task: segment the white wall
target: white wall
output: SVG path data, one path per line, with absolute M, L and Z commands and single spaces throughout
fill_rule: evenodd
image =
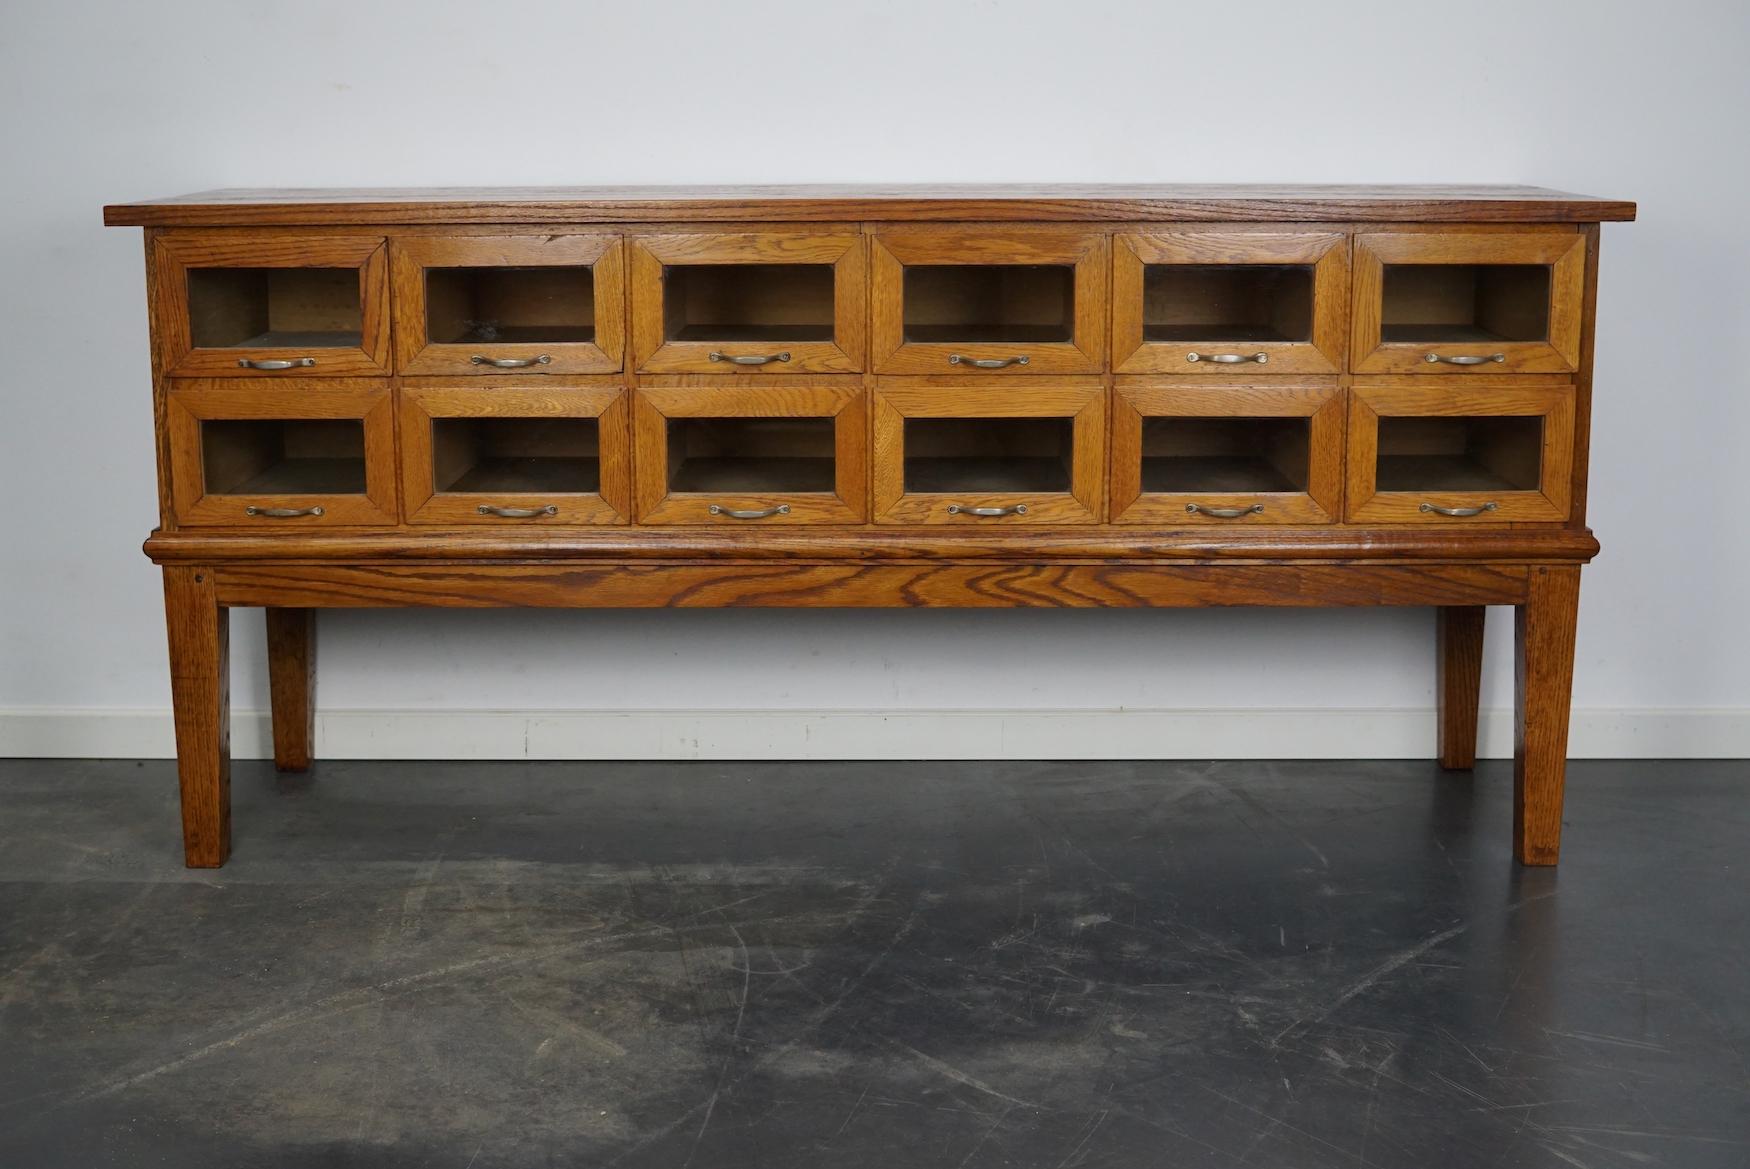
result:
M 1743 447 L 1750 441 L 1750 172 L 1745 161 L 1750 6 L 1734 1 L 1417 4 L 1362 0 L 1270 4 L 1054 3 L 1016 0 L 752 3 L 195 2 L 8 4 L 0 37 L 5 209 L 0 238 L 0 753 L 162 752 L 168 745 L 159 581 L 137 548 L 155 520 L 140 233 L 100 227 L 101 204 L 218 186 L 947 180 L 1527 182 L 1640 201 L 1641 221 L 1604 230 L 1590 516 L 1606 550 L 1585 576 L 1575 691 L 1577 753 L 1750 753 L 1750 557 Z M 667 713 L 615 719 L 439 721 L 338 713 L 324 727 L 330 753 L 638 753 L 1425 754 L 1432 696 L 1432 621 L 1412 612 L 1031 612 L 341 613 L 324 621 L 322 701 L 328 711 L 598 709 Z M 259 615 L 235 618 L 236 707 L 266 705 Z M 1492 612 L 1484 706 L 1510 705 L 1509 620 Z M 880 722 L 707 713 L 840 709 L 910 712 Z M 1301 707 L 1302 714 L 1217 719 L 1152 711 Z M 1078 721 L 1026 717 L 1032 709 L 1096 712 Z M 250 752 L 260 727 L 246 717 L 238 748 Z M 971 708 L 1002 713 L 958 720 L 933 713 Z

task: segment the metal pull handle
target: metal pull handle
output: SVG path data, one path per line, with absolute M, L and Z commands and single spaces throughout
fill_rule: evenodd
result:
M 546 365 L 552 362 L 549 354 L 541 354 L 530 358 L 495 358 L 479 355 L 472 355 L 469 359 L 471 365 L 486 365 L 496 368 L 505 369 L 524 368 L 536 365 Z
M 1207 506 L 1196 503 L 1188 503 L 1185 510 L 1189 513 L 1207 515 L 1213 517 L 1227 519 L 1237 518 L 1250 514 L 1261 514 L 1265 510 L 1263 504 L 1255 504 L 1247 507 L 1224 508 Z
M 760 366 L 774 362 L 790 362 L 791 354 L 789 350 L 767 355 L 732 355 L 717 351 L 713 351 L 708 354 L 708 359 L 712 362 L 725 362 L 736 365 L 749 366 Z
M 1497 510 L 1499 504 L 1493 500 L 1482 505 L 1474 507 L 1464 507 L 1452 508 L 1444 507 L 1425 502 L 1420 505 L 1419 511 L 1423 513 L 1435 513 L 1446 516 L 1455 517 L 1472 517 Z
M 317 365 L 316 359 L 311 357 L 302 357 L 294 359 L 277 359 L 261 360 L 242 358 L 238 359 L 238 365 L 243 368 L 274 371 L 308 367 Z
M 272 518 L 291 518 L 307 516 L 322 517 L 325 513 L 325 509 L 319 505 L 305 508 L 287 508 L 246 506 L 245 515 Z
M 999 369 L 1011 366 L 1024 366 L 1029 364 L 1030 358 L 1024 354 L 1006 358 L 991 358 L 981 359 L 969 358 L 959 354 L 951 354 L 948 361 L 952 365 L 966 365 L 981 369 Z
M 1240 364 L 1246 363 L 1267 364 L 1270 358 L 1265 351 L 1251 354 L 1226 353 L 1212 354 L 1202 354 L 1190 351 L 1187 355 L 1187 361 L 1191 363 Z
M 957 504 L 950 504 L 947 508 L 949 514 L 962 514 L 981 517 L 995 517 L 1013 514 L 1018 515 L 1024 515 L 1028 513 L 1028 507 L 1024 504 L 1018 504 L 996 507 L 968 507 Z
M 477 514 L 494 516 L 502 518 L 530 518 L 542 515 L 558 515 L 558 509 L 556 505 L 527 508 L 506 507 L 483 504 L 477 507 Z
M 749 520 L 766 518 L 776 515 L 788 515 L 791 509 L 787 503 L 762 509 L 732 509 L 713 504 L 708 507 L 708 513 L 712 515 L 724 515 L 732 518 Z
M 1503 363 L 1507 360 L 1505 353 L 1497 353 L 1489 355 L 1463 355 L 1449 356 L 1431 352 L 1425 356 L 1425 361 L 1430 364 L 1443 363 L 1461 366 L 1472 366 L 1490 363 Z

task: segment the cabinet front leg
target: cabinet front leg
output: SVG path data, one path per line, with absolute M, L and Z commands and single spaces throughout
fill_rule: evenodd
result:
M 1444 606 L 1437 609 L 1437 703 L 1439 719 L 1438 758 L 1441 767 L 1451 770 L 1467 770 L 1474 767 L 1476 758 L 1485 610 L 1483 606 Z
M 1514 832 L 1518 860 L 1525 865 L 1555 865 L 1559 854 L 1580 573 L 1579 567 L 1539 567 L 1531 570 L 1527 601 L 1515 609 L 1516 671 L 1515 795 Z
M 307 771 L 313 758 L 315 662 L 314 609 L 266 608 L 266 623 L 274 761 L 279 772 Z
M 164 573 L 169 654 L 186 866 L 210 868 L 222 866 L 230 850 L 230 830 L 228 610 L 218 605 L 212 571 L 204 568 L 166 567 Z

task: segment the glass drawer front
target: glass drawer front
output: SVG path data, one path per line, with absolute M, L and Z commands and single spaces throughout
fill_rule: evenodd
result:
M 255 236 L 239 237 L 205 234 L 199 237 L 162 236 L 153 243 L 153 276 L 159 311 L 160 360 L 168 372 L 184 376 L 239 377 L 261 375 L 289 377 L 388 373 L 390 367 L 387 263 L 384 240 L 378 237 L 331 238 Z
M 1207 377 L 1198 381 L 1121 385 L 1116 389 L 1112 437 L 1112 502 L 1114 522 L 1161 524 L 1247 524 L 1328 523 L 1336 520 L 1342 485 L 1342 404 L 1337 384 L 1243 384 Z
M 980 375 L 1096 372 L 1103 366 L 1106 238 L 1099 235 L 1063 232 L 1012 234 L 966 230 L 892 230 L 879 233 L 873 241 L 873 351 L 876 370 L 888 373 Z
M 658 372 L 769 374 L 856 372 L 863 368 L 865 242 L 856 233 L 827 231 L 643 236 L 634 240 L 634 329 L 639 369 Z
M 628 522 L 630 514 L 629 425 L 625 390 L 608 379 L 503 378 L 484 388 L 477 378 L 414 378 L 402 389 L 402 480 L 409 521 L 416 524 L 608 524 Z
M 172 494 L 177 523 L 192 525 L 247 525 L 289 530 L 319 526 L 397 523 L 391 394 L 384 383 L 364 379 L 296 380 L 269 389 L 245 379 L 190 379 L 178 382 L 167 394 Z
M 639 523 L 720 524 L 863 523 L 867 483 L 863 394 L 858 388 L 817 384 L 738 388 L 644 383 L 639 389 L 636 422 Z
M 398 357 L 402 373 L 455 375 L 582 374 L 620 370 L 623 350 L 623 281 L 620 239 L 603 233 L 544 236 L 410 236 L 392 240 Z
M 1365 373 L 1526 373 L 1569 372 L 1578 369 L 1585 245 L 1578 233 L 1509 231 L 1484 234 L 1386 233 L 1357 235 L 1353 339 L 1354 370 Z
M 1430 386 L 1425 379 L 1394 379 L 1354 386 L 1349 426 L 1348 517 L 1352 522 L 1426 523 L 1560 521 L 1568 516 L 1572 473 L 1573 386 L 1498 382 Z
M 1115 242 L 1113 273 L 1113 366 L 1120 373 L 1203 373 L 1244 377 L 1269 373 L 1341 373 L 1346 336 L 1348 257 L 1347 237 L 1331 232 L 1184 231 L 1118 235 Z

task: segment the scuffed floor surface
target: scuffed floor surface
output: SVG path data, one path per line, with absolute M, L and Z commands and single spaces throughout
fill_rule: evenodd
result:
M 216 873 L 181 868 L 171 764 L 9 761 L 0 774 L 0 1166 L 57 1166 L 758 1167 L 1481 1167 L 1743 1169 L 1750 1157 L 1750 766 L 1582 762 L 1571 769 L 1564 867 L 1527 872 L 1508 865 L 1510 766 L 1486 763 L 1472 780 L 1421 763 L 1169 764 L 320 764 L 311 778 L 280 779 L 258 762 L 237 766 L 235 859 Z

